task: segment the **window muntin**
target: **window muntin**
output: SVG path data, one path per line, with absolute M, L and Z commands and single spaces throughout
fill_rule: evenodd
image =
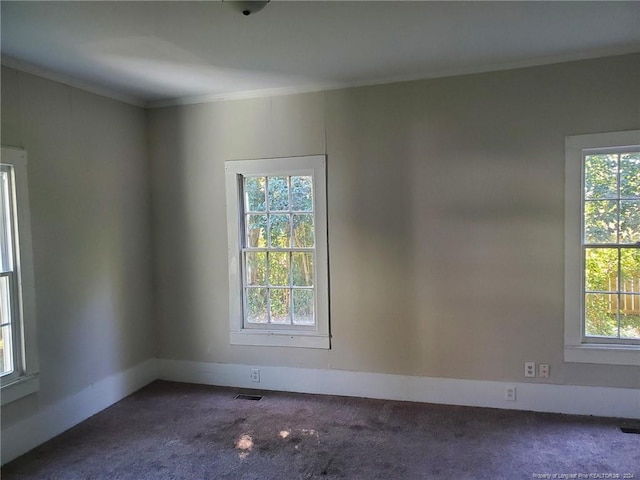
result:
M 586 343 L 640 343 L 640 149 L 628 148 L 583 149 L 582 228 L 583 287 L 582 312 L 583 338 Z
M 226 180 L 227 221 L 228 225 L 230 343 L 236 345 L 282 346 L 330 349 L 328 286 L 328 260 L 326 198 L 326 161 L 323 155 L 311 156 L 229 161 L 225 162 Z
M 315 327 L 315 275 L 314 271 L 315 257 L 314 200 L 312 175 L 279 176 L 242 176 L 244 234 L 242 253 L 244 323 L 245 327 L 268 325 L 274 328 L 282 326 Z

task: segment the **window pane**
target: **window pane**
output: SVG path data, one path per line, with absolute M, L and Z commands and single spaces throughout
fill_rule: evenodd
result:
M 266 215 L 246 215 L 246 227 L 247 231 L 246 246 L 254 248 L 258 247 L 262 248 L 266 247 L 267 217 Z
M 270 289 L 270 304 L 271 308 L 270 313 L 271 319 L 271 323 L 278 324 L 291 324 L 290 307 L 290 294 L 291 290 L 287 289 L 280 289 L 276 288 L 274 289 Z
M 273 247 L 288 248 L 290 245 L 290 215 L 286 214 L 269 215 L 270 233 L 270 246 Z
M 635 292 L 640 293 L 640 248 L 623 248 L 621 251 L 621 256 L 620 265 L 621 263 L 622 290 L 628 292 Z
M 245 211 L 266 211 L 266 206 L 265 197 L 266 179 L 265 177 L 245 177 L 244 194 L 245 192 Z
M 313 253 L 294 252 L 292 255 L 293 259 L 293 286 L 313 286 L 314 271 L 313 258 Z
M 621 250 L 621 278 L 622 282 L 621 289 L 623 292 L 620 296 L 620 308 L 621 312 L 620 319 L 621 326 L 620 335 L 624 338 L 640 338 L 640 248 L 625 248 Z
M 620 330 L 620 336 L 624 338 L 640 339 L 640 295 L 623 295 L 621 299 L 621 305 L 623 313 L 621 313 L 620 320 L 621 325 Z
M 245 252 L 246 260 L 246 284 L 249 286 L 266 286 L 266 252 Z
M 289 286 L 290 271 L 289 262 L 289 252 L 269 252 L 269 281 L 270 285 L 279 286 Z
M 291 178 L 292 200 L 292 210 L 297 211 L 307 211 L 311 212 L 313 208 L 313 196 L 312 177 L 308 176 L 295 176 Z
M 585 250 L 585 286 L 587 291 L 617 291 L 618 275 L 618 249 L 612 248 L 589 248 Z
M 0 328 L 0 375 L 2 376 L 10 374 L 14 371 L 13 362 L 12 346 L 11 344 L 12 340 L 11 329 L 10 325 Z
M 10 280 L 8 276 L 0 276 L 0 325 L 11 323 L 12 320 L 11 315 L 11 307 Z
M 247 296 L 247 323 L 268 323 L 267 306 L 267 288 L 246 288 Z
M 634 153 L 632 154 L 622 154 L 620 158 L 620 194 L 621 198 L 640 198 L 640 153 Z
M 594 199 L 617 198 L 618 194 L 617 185 L 617 154 L 602 154 L 600 155 L 589 155 L 585 157 L 585 199 Z
M 618 294 L 586 294 L 585 303 L 585 334 L 588 336 L 602 336 L 617 337 L 618 333 L 617 314 Z
M 11 211 L 10 203 L 11 195 L 11 188 L 9 172 L 3 170 L 0 174 L 0 269 L 4 272 L 13 271 L 12 253 Z
M 301 325 L 313 325 L 315 321 L 314 318 L 314 297 L 313 290 L 307 289 L 293 289 L 294 315 L 294 324 Z
M 301 247 L 306 248 L 314 246 L 313 214 L 299 214 L 297 215 L 293 215 L 293 235 L 294 247 Z
M 617 201 L 589 201 L 585 203 L 585 243 L 617 243 Z
M 640 242 L 640 201 L 620 201 L 620 243 L 635 243 Z
M 12 306 L 11 299 L 10 278 L 3 275 L 0 279 L 0 325 L 4 325 L 0 329 L 0 375 L 5 375 L 13 372 L 14 368 L 13 361 L 13 356 L 12 341 L 13 343 L 11 321 L 12 323 Z
M 289 210 L 289 194 L 288 177 L 268 177 L 269 211 L 285 211 Z

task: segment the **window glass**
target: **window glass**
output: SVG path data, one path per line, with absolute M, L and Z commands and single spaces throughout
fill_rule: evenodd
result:
M 590 153 L 584 156 L 583 200 L 584 264 L 584 336 L 617 339 L 640 339 L 640 154 L 636 152 Z

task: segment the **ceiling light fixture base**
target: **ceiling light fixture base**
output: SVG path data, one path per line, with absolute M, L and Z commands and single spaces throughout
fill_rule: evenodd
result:
M 221 0 L 225 3 L 229 5 L 237 11 L 241 13 L 245 16 L 249 16 L 250 15 L 258 12 L 264 8 L 268 4 L 270 0 L 255 1 L 233 0 Z

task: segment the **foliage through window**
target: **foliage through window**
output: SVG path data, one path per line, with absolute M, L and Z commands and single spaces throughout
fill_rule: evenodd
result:
M 619 150 L 605 149 L 586 151 L 583 156 L 583 215 L 582 219 L 584 272 L 584 334 L 587 339 L 610 340 L 640 340 L 640 151 L 635 149 Z
M 313 348 L 329 348 L 328 319 L 328 260 L 327 256 L 325 160 L 323 156 L 226 161 L 229 247 L 231 342 L 239 344 L 301 346 Z
M 313 184 L 311 176 L 246 176 L 244 180 L 244 226 L 243 269 L 246 273 L 244 285 L 245 299 L 245 320 L 247 324 L 296 325 L 314 325 L 314 237 Z

